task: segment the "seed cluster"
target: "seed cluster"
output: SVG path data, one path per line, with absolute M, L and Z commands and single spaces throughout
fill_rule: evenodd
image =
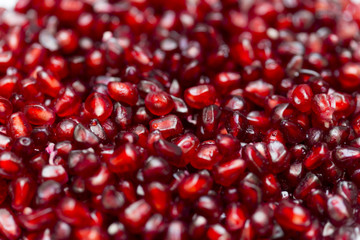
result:
M 118 240 L 135 239 L 157 240 L 306 239 L 360 239 L 360 90 L 360 3 L 356 0 L 55 0 L 18 0 L 14 11 L 0 9 L 0 239 L 60 239 Z

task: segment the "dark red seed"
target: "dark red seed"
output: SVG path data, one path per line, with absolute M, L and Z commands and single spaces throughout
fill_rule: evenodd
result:
M 285 200 L 283 200 L 275 210 L 275 218 L 277 221 L 284 229 L 302 232 L 307 230 L 311 223 L 310 217 L 310 213 L 305 209 L 301 206 L 292 202 Z

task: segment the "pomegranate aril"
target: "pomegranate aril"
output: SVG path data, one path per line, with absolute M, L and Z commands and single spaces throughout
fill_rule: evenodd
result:
M 0 154 L 0 176 L 4 178 L 14 179 L 18 174 L 22 171 L 23 165 L 22 159 L 18 157 L 18 156 L 11 152 L 6 151 L 2 151 Z
M 183 126 L 181 120 L 175 115 L 170 115 L 172 114 L 156 119 L 155 119 L 150 122 L 150 132 L 152 132 L 156 130 L 160 131 L 160 132 L 164 138 L 174 137 L 175 136 L 183 132 Z
M 72 198 L 68 197 L 64 197 L 59 203 L 56 209 L 56 213 L 59 218 L 65 222 L 71 225 L 76 226 L 85 226 L 89 224 L 90 222 L 90 213 L 86 206 L 82 203 Z
M 44 229 L 51 226 L 55 223 L 56 219 L 56 215 L 54 211 L 50 208 L 36 209 L 33 210 L 28 208 L 23 211 L 23 213 L 19 216 L 19 220 L 24 227 L 28 230 L 33 231 Z
M 280 202 L 279 206 L 276 207 L 275 212 L 275 217 L 276 221 L 280 224 L 280 226 L 286 230 L 289 230 L 302 232 L 307 230 L 311 223 L 310 214 L 308 211 L 301 206 L 293 202 L 286 200 L 284 200 Z
M 229 240 L 231 239 L 231 235 L 228 232 L 223 226 L 219 224 L 216 224 L 209 227 L 206 233 L 207 238 L 210 240 L 220 239 Z
M 310 151 L 308 155 L 304 160 L 304 165 L 307 169 L 312 170 L 317 168 L 318 167 L 325 161 L 330 157 L 330 154 L 326 144 L 322 143 L 318 143 L 320 144 L 315 145 Z
M 39 70 L 41 71 L 37 72 L 36 78 L 38 82 L 38 83 L 42 90 L 44 94 L 46 94 L 52 97 L 57 97 L 62 87 L 62 85 L 59 79 L 51 74 L 49 71 Z
M 360 84 L 360 65 L 357 63 L 355 63 L 349 62 L 342 67 L 341 70 L 339 78 L 340 83 L 344 89 L 350 90 L 359 86 Z
M 228 132 L 235 137 L 242 139 L 247 126 L 248 125 L 247 120 L 244 115 L 237 111 L 234 111 L 226 123 L 226 127 Z
M 288 142 L 293 143 L 300 143 L 305 140 L 306 136 L 302 127 L 298 124 L 287 120 L 283 120 L 280 124 L 280 127 L 286 138 Z
M 169 203 L 171 199 L 170 192 L 167 186 L 161 183 L 157 182 L 151 182 L 147 187 L 145 193 L 145 197 L 154 210 L 154 211 L 158 212 L 164 215 L 169 207 Z
M 158 91 L 160 92 L 151 92 L 146 95 L 145 100 L 145 105 L 148 110 L 153 114 L 158 116 L 162 116 L 167 114 L 171 112 L 174 107 L 174 102 L 170 95 L 167 93 L 163 91 Z
M 85 102 L 85 109 L 89 112 L 91 116 L 97 119 L 102 122 L 106 120 L 111 114 L 113 110 L 113 105 L 111 101 L 108 96 L 98 93 L 95 92 L 88 96 Z
M 216 99 L 216 93 L 215 88 L 211 85 L 199 85 L 186 89 L 184 93 L 184 99 L 187 104 L 192 108 L 199 109 L 201 109 L 214 103 Z
M 274 92 L 273 85 L 272 85 L 261 80 L 257 80 L 249 83 L 248 84 L 245 89 L 245 97 L 246 97 L 254 103 L 260 106 L 265 106 L 265 100 L 267 96 L 271 96 Z
M 117 101 L 123 102 L 132 106 L 136 105 L 136 104 L 138 100 L 138 93 L 137 88 L 132 85 L 131 83 L 127 82 L 109 82 L 107 88 L 108 86 L 108 91 L 111 98 Z
M 26 105 L 24 109 L 24 112 L 25 116 L 31 124 L 36 125 L 51 125 L 54 123 L 55 119 L 55 113 L 50 109 L 40 104 L 32 104 L 30 105 Z
M 181 198 L 186 199 L 195 199 L 200 196 L 207 193 L 210 189 L 212 185 L 212 183 L 211 178 L 210 180 L 208 176 L 206 176 L 196 173 L 185 177 L 178 187 L 179 194 Z
M 271 235 L 274 227 L 273 225 L 274 211 L 269 205 L 270 204 L 263 204 L 258 207 L 251 217 L 251 223 L 254 228 L 254 229 L 259 235 L 264 237 L 269 236 Z
M 244 172 L 246 168 L 246 162 L 242 159 L 234 159 L 227 162 L 216 165 L 213 169 L 214 180 L 215 182 L 224 186 L 229 186 L 237 180 Z
M 102 194 L 101 204 L 104 210 L 114 214 L 115 212 L 120 210 L 125 204 L 125 199 L 122 193 L 115 190 L 114 186 L 107 186 L 104 190 Z
M 185 166 L 189 163 L 191 158 L 194 157 L 195 152 L 200 142 L 199 140 L 194 134 L 190 133 L 187 133 L 177 138 L 175 138 L 177 139 L 173 142 L 181 149 L 182 153 L 181 159 L 182 157 L 181 165 L 178 166 L 181 167 Z
M 11 102 L 5 98 L 1 97 L 0 98 L 0 123 L 5 124 L 7 121 L 8 117 L 12 114 L 13 108 Z
M 9 132 L 10 136 L 14 137 L 12 138 L 17 138 L 22 137 L 29 136 L 31 132 L 32 128 L 30 124 L 26 118 L 25 114 L 21 112 L 16 112 L 18 113 L 13 113 L 9 118 L 7 124 L 7 128 Z
M 41 177 L 42 181 L 53 180 L 60 183 L 61 184 L 65 184 L 68 180 L 68 175 L 66 171 L 63 166 L 59 165 L 48 165 L 44 166 L 41 172 Z
M 114 106 L 114 120 L 117 125 L 120 129 L 126 129 L 131 123 L 133 115 L 132 109 L 123 105 L 121 105 L 118 101 Z M 106 113 L 106 115 L 110 115 L 112 113 Z
M 215 164 L 221 161 L 222 157 L 216 144 L 212 143 L 204 143 L 198 147 L 197 151 L 194 157 L 190 161 L 191 165 L 196 168 L 199 169 L 206 169 L 211 170 Z
M 174 144 L 166 140 L 160 139 L 152 144 L 156 153 L 160 156 L 166 159 L 170 164 L 178 167 L 180 166 L 184 166 L 184 164 L 182 161 L 182 153 L 181 148 Z
M 352 209 L 349 203 L 340 196 L 339 195 L 335 195 L 331 197 L 330 197 L 327 202 L 327 211 L 330 222 L 336 226 L 344 224 L 347 220 L 348 222 L 352 216 Z
M 62 94 L 60 91 L 60 94 L 54 106 L 54 109 L 57 115 L 60 117 L 72 116 L 73 115 L 80 110 L 81 101 L 80 97 L 77 94 L 74 89 L 70 87 L 66 87 Z
M 35 196 L 36 204 L 39 205 L 47 205 L 51 204 L 60 199 L 60 198 L 62 191 L 60 183 L 57 182 L 53 180 L 49 180 L 44 182 L 37 188 L 36 198 Z
M 313 94 L 311 89 L 309 86 L 305 84 L 300 84 L 302 85 L 298 85 L 292 90 L 291 95 L 291 101 L 294 106 L 300 111 L 303 112 L 307 112 L 311 111 L 311 104 L 312 96 Z
M 18 211 L 20 211 L 29 206 L 30 202 L 34 196 L 35 184 L 31 178 L 26 177 L 22 177 L 20 178 L 14 179 L 10 185 L 9 194 L 10 192 L 11 200 L 11 204 L 12 208 Z
M 148 219 L 151 215 L 151 207 L 146 201 L 142 199 L 135 202 L 130 205 L 126 208 L 125 209 L 122 216 L 120 216 L 120 217 L 127 228 L 132 232 L 136 233 L 140 232 L 142 228 L 145 224 Z
M 233 203 L 229 205 L 225 211 L 225 216 L 226 214 L 225 220 L 225 224 L 228 230 L 231 231 L 236 231 L 242 229 L 244 225 L 247 218 L 247 213 L 244 207 L 244 206 L 234 203 Z
M 86 179 L 85 182 L 86 189 L 93 193 L 98 194 L 102 193 L 105 187 L 113 182 L 113 176 L 107 167 L 104 164 L 100 166 L 96 173 Z
M 321 186 L 321 184 L 319 178 L 314 174 L 310 172 L 299 182 L 299 183 L 294 192 L 294 196 L 301 199 L 305 198 L 312 190 L 317 188 Z
M 74 172 L 77 175 L 82 177 L 86 177 L 90 176 L 96 172 L 100 166 L 100 162 L 96 155 L 90 150 L 74 150 L 69 153 L 68 162 L 68 166 L 70 171 Z
M 221 111 L 219 107 L 215 105 L 210 105 L 210 106 L 203 108 L 201 115 L 201 119 L 198 124 L 197 135 L 203 139 L 206 139 L 213 138 L 217 130 L 217 129 L 221 114 Z
M 84 146 L 90 147 L 91 146 L 96 146 L 99 142 L 99 138 L 93 133 L 88 129 L 87 129 L 81 124 L 77 124 L 73 131 L 73 137 L 74 139 L 79 145 Z
M 0 211 L 0 231 L 6 238 L 10 239 L 14 239 L 14 240 L 19 238 L 21 234 L 21 229 L 18 224 L 15 216 L 10 210 L 5 208 L 1 208 Z
M 108 166 L 110 171 L 117 173 L 122 173 L 122 174 L 134 172 L 135 171 L 140 167 L 141 161 L 138 150 L 137 150 L 133 144 L 129 143 L 124 145 L 123 145 L 116 149 L 111 157 L 108 161 Z

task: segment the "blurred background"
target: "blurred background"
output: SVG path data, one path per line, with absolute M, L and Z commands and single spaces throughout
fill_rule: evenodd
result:
M 0 0 L 0 7 L 1 7 L 5 8 L 10 9 L 14 7 L 16 3 L 16 0 Z

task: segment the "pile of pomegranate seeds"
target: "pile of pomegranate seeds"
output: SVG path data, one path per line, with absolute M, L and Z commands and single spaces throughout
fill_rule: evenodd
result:
M 360 4 L 358 0 L 271 0 L 265 1 L 239 0 L 18 0 L 14 12 L 0 9 L 0 239 L 64 239 L 115 240 L 126 239 L 167 240 L 198 239 L 218 240 L 242 239 L 356 239 L 360 237 L 360 71 Z

